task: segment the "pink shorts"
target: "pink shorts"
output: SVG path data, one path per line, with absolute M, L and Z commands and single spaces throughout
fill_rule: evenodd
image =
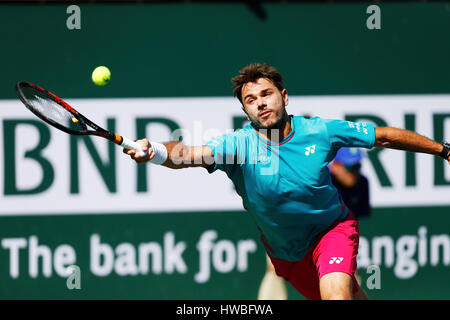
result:
M 299 262 L 291 262 L 279 259 L 269 256 L 276 271 L 277 275 L 282 277 L 292 284 L 294 288 L 302 294 L 305 298 L 313 300 L 320 300 L 319 280 L 323 275 L 334 272 L 341 272 L 349 274 L 352 278 L 353 282 L 353 293 L 358 292 L 358 285 L 354 275 L 356 268 L 356 259 L 358 252 L 359 237 L 358 222 L 352 212 L 350 212 L 344 220 L 337 221 L 326 230 L 319 235 L 317 240 L 306 255 Z

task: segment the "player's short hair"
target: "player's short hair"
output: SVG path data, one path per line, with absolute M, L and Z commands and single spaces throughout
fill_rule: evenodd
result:
M 245 84 L 251 82 L 256 82 L 259 78 L 264 78 L 270 81 L 281 91 L 284 89 L 282 77 L 280 73 L 273 67 L 268 64 L 252 63 L 239 70 L 239 74 L 231 79 L 233 86 L 234 96 L 238 98 L 242 105 L 243 104 L 242 97 L 242 89 Z

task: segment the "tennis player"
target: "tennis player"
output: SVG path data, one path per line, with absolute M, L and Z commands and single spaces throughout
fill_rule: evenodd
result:
M 410 131 L 388 127 L 375 127 L 370 123 L 359 123 L 315 117 L 310 119 L 299 116 L 289 115 L 286 110 L 289 95 L 283 85 L 281 73 L 268 64 L 250 64 L 242 69 L 238 75 L 232 79 L 235 95 L 242 104 L 242 109 L 251 123 L 236 132 L 222 135 L 201 146 L 188 146 L 176 141 L 161 144 L 144 139 L 138 141 L 149 155 L 141 156 L 134 150 L 127 149 L 123 151 L 138 163 L 150 162 L 174 169 L 193 167 L 203 167 L 211 173 L 217 170 L 224 171 L 233 182 L 238 193 L 242 198 L 244 208 L 251 214 L 261 234 L 261 239 L 278 275 L 286 279 L 307 299 L 363 299 L 368 298 L 355 280 L 356 261 L 359 237 L 358 223 L 354 215 L 345 205 L 331 181 L 328 165 L 341 147 L 360 147 L 364 148 L 383 147 L 432 154 L 450 161 L 450 149 L 448 144 L 442 144 Z
M 369 218 L 371 211 L 369 185 L 369 181 L 366 176 L 362 174 L 361 170 L 362 160 L 364 154 L 360 148 L 340 148 L 333 161 L 329 165 L 332 181 L 338 190 L 343 201 L 355 215 L 358 220 L 361 218 Z

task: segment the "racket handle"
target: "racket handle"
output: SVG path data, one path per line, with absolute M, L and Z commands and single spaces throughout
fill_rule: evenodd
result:
M 121 144 L 119 145 L 125 149 L 133 149 L 138 151 L 141 157 L 142 157 L 146 156 L 148 152 L 143 152 L 140 144 L 132 140 L 122 137 L 123 140 Z

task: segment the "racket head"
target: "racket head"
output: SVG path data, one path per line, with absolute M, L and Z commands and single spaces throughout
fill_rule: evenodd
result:
M 19 98 L 26 107 L 37 116 L 47 123 L 69 134 L 82 135 L 90 134 L 90 132 L 87 128 L 86 123 L 86 119 L 67 103 L 52 93 L 32 83 L 24 81 L 21 81 L 16 84 L 15 88 Z

